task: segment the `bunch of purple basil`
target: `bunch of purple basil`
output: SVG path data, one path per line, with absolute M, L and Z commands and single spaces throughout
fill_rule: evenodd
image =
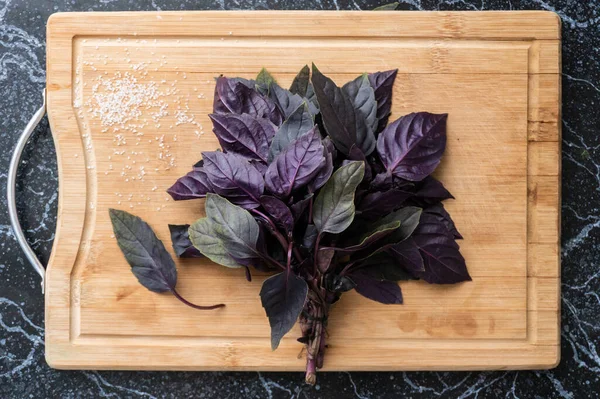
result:
M 251 268 L 276 273 L 264 281 L 260 296 L 270 324 L 272 350 L 276 349 L 284 335 L 299 321 L 303 335 L 297 339 L 307 347 L 306 382 L 313 384 L 324 359 L 327 322 L 331 307 L 345 292 L 353 289 L 366 298 L 385 304 L 401 304 L 403 300 L 398 281 L 420 279 L 433 284 L 451 284 L 471 279 L 455 239 L 462 238 L 441 202 L 453 196 L 432 175 L 445 151 L 447 114 L 411 113 L 388 124 L 397 70 L 364 74 L 339 87 L 313 65 L 312 72 L 306 65 L 294 79 L 289 89 L 282 88 L 265 68 L 253 79 L 219 77 L 216 81 L 213 113 L 209 116 L 223 151 L 202 152 L 202 158 L 187 175 L 180 178 L 167 192 L 176 200 L 205 199 L 206 216 L 189 225 L 169 225 L 176 255 L 183 257 L 206 257 L 223 266 L 242 269 L 250 281 Z M 177 294 L 173 282 L 162 287 Z

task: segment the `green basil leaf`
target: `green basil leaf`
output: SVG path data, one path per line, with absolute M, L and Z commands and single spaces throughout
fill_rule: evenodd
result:
M 322 188 L 315 200 L 313 210 L 313 221 L 317 229 L 320 233 L 327 232 L 337 234 L 341 233 L 352 223 L 355 213 L 354 197 L 356 188 L 363 179 L 365 167 L 363 162 L 357 161 L 353 161 L 339 168 Z
M 256 85 L 259 91 L 263 94 L 268 93 L 270 88 L 272 84 L 277 84 L 275 78 L 263 67 L 258 74 L 256 80 Z
M 397 9 L 399 5 L 399 2 L 393 2 L 388 4 L 382 5 L 373 9 L 372 11 L 392 11 Z
M 201 253 L 214 262 L 223 266 L 234 268 L 242 267 L 242 265 L 238 264 L 228 253 L 222 241 L 216 237 L 215 233 L 212 228 L 212 222 L 206 217 L 197 220 L 197 221 L 189 227 L 189 237 L 194 247 L 198 249 Z
M 214 233 L 216 238 L 221 240 L 224 248 L 231 257 L 238 260 L 245 260 L 254 259 L 259 257 L 256 246 L 259 235 L 259 225 L 247 210 L 233 204 L 226 199 L 216 194 L 208 194 L 205 207 L 206 214 L 211 223 L 210 227 Z

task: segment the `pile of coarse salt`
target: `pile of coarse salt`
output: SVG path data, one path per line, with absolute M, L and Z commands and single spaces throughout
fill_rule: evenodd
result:
M 151 63 L 153 72 L 159 72 L 162 66 L 168 64 L 164 54 L 152 61 L 132 62 L 132 51 L 126 46 L 124 59 L 99 53 L 82 63 L 78 58 L 77 85 L 83 66 L 87 66 L 96 74 L 90 83 L 91 92 L 83 103 L 80 96 L 74 103 L 80 114 L 84 108 L 90 119 L 100 122 L 102 133 L 113 133 L 113 151 L 108 157 L 109 163 L 105 175 L 114 173 L 126 183 L 144 182 L 147 177 L 169 170 L 176 165 L 176 159 L 171 150 L 171 144 L 177 141 L 177 127 L 186 123 L 193 126 L 196 137 L 202 136 L 204 132 L 201 124 L 197 122 L 190 106 L 190 99 L 195 100 L 205 98 L 203 93 L 197 95 L 181 94 L 176 86 L 177 81 L 168 82 L 163 79 L 155 82 L 148 76 Z M 130 71 L 117 71 L 111 74 L 106 71 L 100 73 L 94 65 L 94 61 L 102 64 L 102 68 L 114 60 L 130 65 Z M 156 154 L 148 151 L 141 151 L 140 144 L 144 144 L 145 150 L 151 144 L 156 146 Z M 117 43 L 125 43 L 127 39 L 117 39 Z M 132 209 L 131 193 L 127 201 Z M 92 151 L 90 139 L 86 150 Z M 116 193 L 120 205 L 122 194 Z M 150 201 L 150 196 L 144 196 L 145 201 Z M 187 75 L 183 72 L 183 78 L 187 80 Z

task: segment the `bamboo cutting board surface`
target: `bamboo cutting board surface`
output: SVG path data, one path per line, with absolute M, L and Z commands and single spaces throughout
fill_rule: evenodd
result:
M 399 68 L 394 90 L 392 119 L 416 110 L 449 114 L 447 152 L 436 174 L 457 198 L 445 203 L 465 239 L 459 243 L 474 281 L 452 286 L 435 286 L 420 282 L 401 282 L 405 305 L 380 305 L 348 292 L 331 312 L 325 370 L 429 370 L 550 368 L 559 360 L 560 228 L 560 21 L 555 14 L 543 12 L 300 12 L 216 12 L 74 13 L 53 15 L 48 22 L 47 84 L 49 115 L 58 155 L 60 194 L 57 232 L 46 280 L 46 360 L 56 368 L 205 370 L 303 370 L 297 327 L 284 338 L 277 352 L 270 351 L 269 325 L 258 295 L 264 276 L 258 275 L 248 284 L 241 272 L 198 260 L 178 261 L 178 291 L 197 304 L 227 303 L 226 308 L 204 313 L 184 306 L 171 296 L 151 293 L 137 283 L 113 236 L 107 208 L 124 209 L 146 219 L 170 249 L 168 224 L 190 223 L 203 215 L 203 201 L 170 202 L 165 190 L 200 158 L 201 151 L 219 148 L 207 115 L 211 112 L 215 75 L 253 77 L 264 65 L 285 87 L 304 64 L 313 62 L 340 84 L 364 72 Z

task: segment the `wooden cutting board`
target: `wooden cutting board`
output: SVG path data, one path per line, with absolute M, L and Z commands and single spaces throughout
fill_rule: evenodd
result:
M 302 66 L 313 62 L 340 84 L 364 72 L 399 68 L 393 98 L 393 119 L 413 111 L 449 112 L 447 152 L 436 173 L 457 199 L 446 204 L 465 240 L 459 242 L 474 281 L 453 286 L 435 286 L 420 282 L 401 282 L 405 305 L 380 305 L 350 293 L 344 295 L 331 314 L 325 370 L 431 370 L 551 368 L 559 361 L 560 227 L 560 21 L 555 14 L 544 12 L 179 12 L 54 14 L 48 22 L 47 82 L 49 115 L 58 155 L 60 195 L 56 238 L 46 280 L 46 360 L 55 368 L 201 370 L 303 370 L 298 327 L 287 335 L 276 352 L 270 350 L 269 325 L 258 295 L 264 275 L 245 283 L 243 273 L 202 261 L 177 261 L 180 293 L 198 304 L 226 303 L 228 307 L 208 313 L 182 306 L 173 296 L 151 293 L 137 283 L 114 240 L 107 210 L 111 207 L 127 210 L 146 219 L 169 248 L 168 224 L 190 223 L 203 215 L 203 201 L 170 202 L 165 190 L 200 158 L 200 152 L 218 148 L 207 114 L 211 112 L 215 75 L 253 77 L 264 65 L 286 86 Z

